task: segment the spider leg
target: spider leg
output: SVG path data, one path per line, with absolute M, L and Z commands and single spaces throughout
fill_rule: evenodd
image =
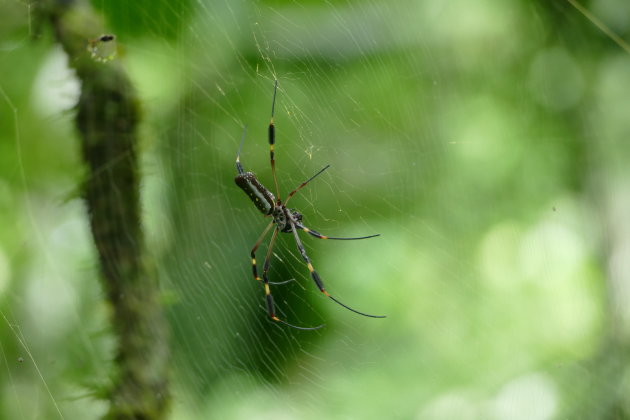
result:
M 275 134 L 274 117 L 276 96 L 277 90 L 278 82 L 279 81 L 275 80 L 273 97 L 272 104 L 271 118 L 268 130 L 268 139 L 270 150 L 270 160 L 272 173 L 276 190 L 276 195 L 278 203 L 281 203 L 280 192 L 278 186 L 277 175 L 276 177 L 275 156 L 274 150 L 275 144 Z
M 311 181 L 331 166 L 327 165 L 310 178 L 301 184 L 296 189 L 289 193 L 287 198 L 284 204 L 286 206 L 291 197 L 310 182 Z
M 266 300 L 268 314 L 272 320 L 276 321 L 293 328 L 304 330 L 313 330 L 321 328 L 324 326 L 323 324 L 315 327 L 301 327 L 290 324 L 278 318 L 275 313 L 275 307 L 273 297 L 270 290 L 270 284 L 267 275 L 272 254 L 272 250 L 279 232 L 279 228 L 276 227 L 272 235 L 272 236 L 267 253 L 263 266 L 263 278 Z
M 294 328 L 300 330 L 316 330 L 321 328 L 325 326 L 325 324 L 320 325 L 316 327 L 302 327 L 293 325 L 277 318 L 274 319 L 274 320 L 292 328 Z
M 268 232 L 275 223 L 271 222 L 267 226 L 256 242 L 250 253 L 251 257 L 253 275 L 255 280 L 259 281 L 263 280 L 258 276 L 257 270 L 256 257 L 256 252 L 265 236 L 266 236 Z
M 301 224 L 296 224 L 296 227 L 317 238 L 322 239 L 345 240 L 355 240 L 366 239 L 374 237 L 380 236 L 380 234 L 375 234 L 366 236 L 358 237 L 332 237 L 323 235 L 318 232 L 308 228 Z
M 255 280 L 259 281 L 263 281 L 258 275 L 257 271 L 256 252 L 270 229 L 274 224 L 274 222 L 270 222 L 267 226 L 256 242 L 250 253 L 251 257 L 253 275 Z M 290 279 L 285 281 L 279 282 L 269 282 L 269 284 L 275 285 L 279 285 L 288 283 L 296 279 Z
M 245 124 L 244 128 L 240 145 L 237 154 L 235 163 L 236 165 L 237 173 L 240 174 L 244 174 L 245 172 L 242 165 L 240 161 L 240 154 L 244 143 L 247 130 L 247 126 Z
M 350 307 L 341 302 L 332 296 L 326 291 L 323 283 L 317 272 L 315 270 L 311 262 L 299 237 L 296 226 L 293 222 L 291 222 L 292 232 L 296 241 L 297 246 L 300 253 L 305 262 L 306 262 L 312 278 L 315 283 L 322 293 L 338 304 L 351 311 L 363 316 L 375 318 L 384 318 L 387 316 L 373 315 L 361 312 Z

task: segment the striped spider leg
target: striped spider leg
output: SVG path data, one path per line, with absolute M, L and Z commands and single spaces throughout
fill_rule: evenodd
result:
M 240 153 L 245 139 L 246 129 L 244 129 L 243 135 L 236 159 L 237 175 L 235 179 L 236 184 L 245 192 L 254 203 L 258 210 L 266 217 L 271 216 L 272 220 L 264 230 L 256 242 L 251 251 L 252 272 L 255 280 L 263 282 L 265 292 L 267 311 L 270 318 L 275 321 L 296 329 L 307 330 L 319 329 L 325 325 L 313 327 L 302 327 L 293 325 L 276 317 L 274 300 L 269 285 L 285 283 L 289 281 L 276 283 L 268 281 L 268 271 L 271 263 L 272 251 L 279 233 L 292 233 L 294 237 L 299 253 L 306 264 L 312 279 L 321 292 L 336 303 L 349 310 L 363 316 L 375 318 L 385 318 L 385 316 L 371 315 L 351 308 L 330 295 L 326 290 L 321 278 L 313 266 L 299 237 L 297 230 L 301 230 L 319 239 L 348 240 L 357 240 L 375 237 L 380 234 L 357 237 L 332 237 L 323 235 L 305 226 L 302 222 L 303 215 L 296 210 L 288 208 L 287 203 L 297 192 L 330 167 L 329 164 L 289 193 L 285 201 L 281 201 L 276 173 L 275 156 L 275 132 L 274 119 L 275 103 L 278 83 L 276 79 L 274 87 L 270 124 L 268 130 L 268 136 L 271 170 L 276 191 L 276 196 L 263 185 L 252 172 L 246 172 L 240 161 Z M 263 264 L 262 279 L 258 274 L 256 255 L 257 250 L 273 226 L 274 229 Z

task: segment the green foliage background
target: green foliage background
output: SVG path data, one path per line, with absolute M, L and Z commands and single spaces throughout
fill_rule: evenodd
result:
M 223 418 L 614 419 L 630 417 L 628 354 L 628 267 L 630 195 L 627 101 L 630 96 L 630 54 L 623 41 L 630 29 L 630 6 L 619 0 L 595 0 L 581 5 L 622 40 L 619 45 L 571 2 L 423 0 L 300 2 L 299 1 L 94 1 L 118 39 L 119 52 L 143 99 L 143 203 L 150 251 L 158 265 L 173 343 L 173 419 Z M 112 339 L 79 187 L 84 174 L 72 118 L 76 88 L 46 25 L 35 19 L 30 1 L 4 0 L 0 7 L 0 118 L 0 418 L 97 418 L 107 410 L 100 396 L 111 376 Z M 282 329 L 266 320 L 262 289 L 251 278 L 248 252 L 267 222 L 234 184 L 234 159 L 244 124 L 249 126 L 242 162 L 271 187 L 266 135 L 274 76 L 280 80 L 276 120 L 278 169 L 283 195 L 328 163 L 332 168 L 292 201 L 310 227 L 329 235 L 383 234 L 377 239 L 349 243 L 304 239 L 309 253 L 332 294 L 363 311 L 389 315 L 384 321 L 359 317 L 325 300 L 313 286 L 288 234 L 279 240 L 271 271 L 273 278 L 298 280 L 272 289 L 285 320 L 300 325 L 328 324 L 317 333 Z

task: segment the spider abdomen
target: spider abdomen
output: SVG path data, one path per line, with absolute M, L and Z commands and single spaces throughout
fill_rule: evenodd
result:
M 276 200 L 275 196 L 258 181 L 252 172 L 246 172 L 238 175 L 235 178 L 235 182 L 249 197 L 252 200 L 259 211 L 266 215 L 271 215 L 274 209 Z

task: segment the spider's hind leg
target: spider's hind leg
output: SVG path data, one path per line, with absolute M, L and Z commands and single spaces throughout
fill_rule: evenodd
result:
M 297 224 L 296 227 L 315 237 L 319 239 L 323 239 L 344 240 L 358 240 L 371 238 L 376 237 L 381 235 L 379 234 L 375 234 L 359 237 L 332 237 L 324 235 L 318 232 L 306 227 L 301 224 Z
M 302 257 L 306 263 L 312 278 L 315 283 L 320 290 L 324 295 L 332 300 L 338 304 L 351 311 L 363 316 L 375 318 L 385 318 L 386 316 L 368 314 L 354 309 L 346 305 L 335 298 L 326 291 L 323 282 L 318 274 L 315 270 L 312 264 L 298 235 L 297 228 L 292 222 L 292 231 L 294 235 L 298 249 Z M 362 238 L 327 238 L 330 239 L 364 239 Z
M 299 327 L 286 322 L 276 317 L 274 300 L 270 288 L 270 283 L 267 276 L 270 264 L 272 252 L 279 230 L 277 226 L 272 235 L 272 236 L 267 253 L 263 266 L 263 272 L 262 277 L 264 285 L 266 304 L 269 317 L 275 321 L 296 329 L 307 330 L 313 330 L 321 328 L 324 326 L 323 324 L 315 327 Z

